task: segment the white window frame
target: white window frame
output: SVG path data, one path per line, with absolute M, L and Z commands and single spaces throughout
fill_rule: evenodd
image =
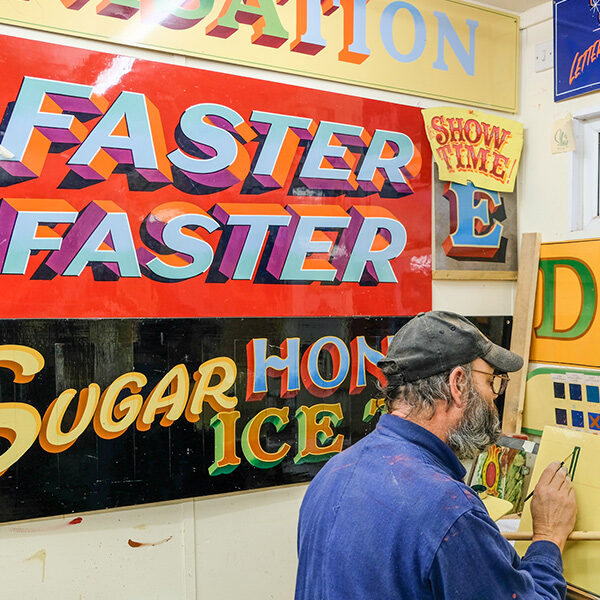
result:
M 573 124 L 576 149 L 572 154 L 571 220 L 570 231 L 600 234 L 600 107 L 598 106 L 573 116 Z

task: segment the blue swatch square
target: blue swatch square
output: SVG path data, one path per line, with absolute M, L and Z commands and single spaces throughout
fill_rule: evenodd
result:
M 554 397 L 560 399 L 565 399 L 565 387 L 564 383 L 560 382 L 553 382 L 554 390 Z
M 556 419 L 556 423 L 559 425 L 567 425 L 567 411 L 564 409 L 559 408 L 555 408 Z
M 569 388 L 570 398 L 572 400 L 581 401 L 582 399 L 582 389 L 580 384 L 569 384 Z
M 582 411 L 571 410 L 572 423 L 572 427 L 584 427 L 584 415 Z
M 588 413 L 589 425 L 589 429 L 591 430 L 595 430 L 600 431 L 600 414 L 596 413 L 590 413 L 592 412 Z
M 589 402 L 600 403 L 600 397 L 599 390 L 598 386 L 586 386 L 587 397 L 587 401 Z

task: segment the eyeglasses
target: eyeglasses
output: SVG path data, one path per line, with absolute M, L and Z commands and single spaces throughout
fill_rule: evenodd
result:
M 498 395 L 502 394 L 506 390 L 510 377 L 506 374 L 497 374 L 491 373 L 484 371 L 475 369 L 471 369 L 472 372 L 476 372 L 488 375 L 492 378 L 490 382 L 491 387 L 494 394 Z

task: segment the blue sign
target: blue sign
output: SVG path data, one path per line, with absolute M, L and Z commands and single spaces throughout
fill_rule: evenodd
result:
M 555 101 L 584 94 L 600 88 L 600 59 L 600 33 L 600 0 L 554 0 L 554 49 Z

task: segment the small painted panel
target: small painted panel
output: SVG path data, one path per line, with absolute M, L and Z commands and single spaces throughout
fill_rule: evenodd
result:
M 599 388 L 596 386 L 586 386 L 587 402 L 599 403 L 600 401 Z
M 487 494 L 507 500 L 512 503 L 512 511 L 518 512 L 522 509 L 523 495 L 523 488 L 529 469 L 526 465 L 526 454 L 524 450 L 504 446 L 500 443 L 492 445 L 487 451 L 481 453 L 476 460 L 470 486 L 482 485 L 486 487 Z
M 600 495 L 600 482 L 598 466 L 598 458 L 600 454 L 600 436 L 591 434 L 581 429 L 575 430 L 549 426 L 544 429 L 528 491 L 534 490 L 544 470 L 553 462 L 565 461 L 565 467 L 568 466 L 577 503 L 577 512 L 576 531 L 600 531 L 600 512 L 598 508 L 598 499 Z M 569 541 L 563 556 L 564 577 L 568 583 L 586 592 L 572 594 L 574 598 L 597 598 L 600 594 L 600 572 L 597 567 L 600 562 L 600 542 L 584 540 L 582 541 Z M 519 525 L 519 531 L 532 531 L 531 502 L 526 502 Z M 520 556 L 524 555 L 531 542 L 516 542 L 515 549 Z
M 418 108 L 102 53 L 2 36 L 0 110 L 4 110 L 0 160 L 0 284 L 12 292 L 0 295 L 0 317 L 13 318 L 320 316 L 345 315 L 412 315 L 431 308 L 431 155 Z
M 569 389 L 570 399 L 576 401 L 581 401 L 582 399 L 582 389 L 580 384 L 569 384 Z
M 516 192 L 499 192 L 477 188 L 471 182 L 465 185 L 453 182 L 446 182 L 439 179 L 437 166 L 434 166 L 434 199 L 435 221 L 434 277 L 439 277 L 441 271 L 446 278 L 458 277 L 464 271 L 485 271 L 488 278 L 505 278 L 509 275 L 516 277 L 518 267 L 517 230 L 517 211 Z
M 582 428 L 584 427 L 584 413 L 581 411 L 572 410 L 571 412 L 571 416 L 572 422 L 573 427 Z
M 600 431 L 600 415 L 599 413 L 595 413 L 589 412 L 588 415 L 589 423 L 588 423 L 590 431 L 591 430 L 596 431 Z
M 587 368 L 574 368 L 557 365 L 544 365 L 537 363 L 530 370 L 527 376 L 526 392 L 523 415 L 522 427 L 525 432 L 540 435 L 545 425 L 557 425 L 593 431 L 600 431 L 595 419 L 598 414 L 598 403 L 600 388 L 600 370 Z M 564 390 L 568 390 L 567 397 Z
M 423 115 L 426 131 L 439 172 L 440 179 L 465 185 L 471 183 L 479 188 L 502 192 L 513 192 L 516 181 L 523 144 L 523 126 L 520 122 L 475 110 L 455 107 L 436 107 L 423 110 Z

